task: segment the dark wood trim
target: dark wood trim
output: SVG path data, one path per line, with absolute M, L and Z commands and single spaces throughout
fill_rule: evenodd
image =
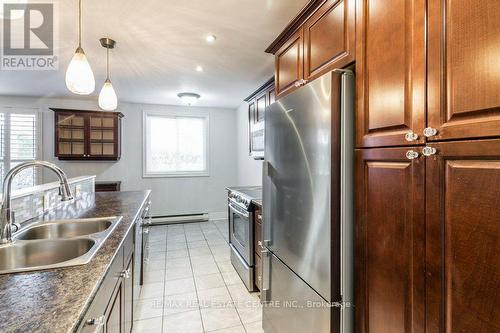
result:
M 109 114 L 116 115 L 121 118 L 125 117 L 123 116 L 125 115 L 120 112 L 98 111 L 94 110 L 86 110 L 72 109 L 52 108 L 48 108 L 51 110 L 57 113 L 57 112 L 72 113 L 84 113 L 95 114 L 104 115 Z
M 302 25 L 316 10 L 325 0 L 310 0 L 294 18 L 289 22 L 285 28 L 275 40 L 269 45 L 265 51 L 266 53 L 275 54 L 290 38 Z
M 245 102 L 249 102 L 252 99 L 258 94 L 262 91 L 271 86 L 274 85 L 274 76 L 267 81 L 263 84 L 250 95 L 246 98 L 244 100 Z

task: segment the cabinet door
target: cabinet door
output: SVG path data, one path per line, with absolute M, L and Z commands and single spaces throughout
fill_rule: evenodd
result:
M 456 1 L 435 0 L 429 1 L 428 46 L 428 125 L 438 130 L 438 134 L 429 140 L 445 140 L 457 138 L 482 138 L 500 136 L 500 69 L 499 65 L 500 1 L 482 0 Z
M 269 90 L 268 91 L 268 104 L 271 104 L 275 102 L 276 100 L 276 96 L 274 86 Z
M 424 246 L 425 248 L 424 193 L 425 164 L 423 158 L 409 160 L 405 155 L 410 148 L 387 148 L 383 149 L 356 150 L 356 171 L 357 215 L 355 233 L 356 268 L 355 295 L 357 332 L 381 332 L 388 333 L 411 332 L 423 332 L 424 320 Z
M 122 307 L 123 299 L 123 281 L 121 277 L 111 298 L 105 313 L 106 322 L 105 325 L 105 333 L 123 333 L 123 305 Z
M 304 79 L 311 80 L 335 68 L 342 68 L 354 60 L 355 44 L 355 0 L 328 0 L 304 23 Z
M 63 113 L 55 112 L 55 157 L 82 158 L 86 155 L 86 147 L 87 133 L 86 129 L 87 123 L 87 119 L 85 115 L 78 113 Z
M 357 0 L 356 31 L 356 78 L 356 128 L 357 132 L 356 143 L 358 147 L 397 146 L 413 145 L 423 143 L 422 133 L 425 126 L 425 77 L 426 73 L 425 36 L 425 0 Z M 408 142 L 404 136 L 410 131 L 417 133 L 420 138 Z
M 437 148 L 437 155 L 426 158 L 426 170 L 427 174 L 426 187 L 427 198 L 426 203 L 427 226 L 426 257 L 427 274 L 426 281 L 427 318 L 426 333 L 447 332 L 500 332 L 500 295 L 499 291 L 500 261 L 500 140 L 486 140 L 484 141 L 445 143 L 429 145 Z
M 264 92 L 256 97 L 256 122 L 259 122 L 264 121 L 264 116 L 265 109 L 268 104 L 267 95 L 267 91 L 264 91 Z
M 126 333 L 130 333 L 132 329 L 133 317 L 133 312 L 134 304 L 133 300 L 134 278 L 134 254 L 132 254 L 125 269 L 128 274 L 125 274 L 124 281 L 124 324 Z
M 111 157 L 117 157 L 118 141 L 118 119 L 116 116 L 98 115 L 89 115 L 89 155 L 94 158 Z
M 295 83 L 296 83 L 303 78 L 303 30 L 302 27 L 276 52 L 275 57 L 275 83 L 277 98 L 279 98 L 296 89 Z
M 257 288 L 259 291 L 262 290 L 262 261 L 260 256 L 255 255 L 255 269 L 254 274 L 255 274 L 254 278 L 255 284 Z

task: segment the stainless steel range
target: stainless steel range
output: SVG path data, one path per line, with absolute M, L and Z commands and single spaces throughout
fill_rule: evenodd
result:
M 233 265 L 249 291 L 254 291 L 254 273 L 255 265 L 253 256 L 254 250 L 254 218 L 253 218 L 255 206 L 252 200 L 261 199 L 262 195 L 262 187 L 234 187 L 228 189 L 228 205 L 229 227 L 229 235 L 231 251 L 231 261 Z

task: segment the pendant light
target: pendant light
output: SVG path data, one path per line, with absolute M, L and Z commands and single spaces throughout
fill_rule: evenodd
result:
M 67 88 L 73 93 L 81 95 L 90 95 L 95 89 L 95 78 L 89 63 L 81 46 L 82 24 L 82 0 L 79 0 L 79 35 L 78 46 L 66 72 L 65 80 Z
M 109 78 L 109 50 L 115 47 L 116 42 L 109 38 L 101 38 L 100 41 L 101 45 L 107 49 L 107 61 L 106 66 L 107 70 L 107 74 L 105 82 L 100 92 L 98 100 L 100 108 L 107 111 L 112 111 L 116 110 L 117 106 L 117 96 L 115 92 L 110 79 Z

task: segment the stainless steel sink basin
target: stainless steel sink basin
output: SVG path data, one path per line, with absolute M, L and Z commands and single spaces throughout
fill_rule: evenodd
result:
M 100 232 L 107 230 L 111 226 L 113 221 L 108 219 L 87 219 L 83 220 L 63 221 L 47 223 L 31 227 L 26 230 L 21 232 L 16 238 L 17 239 L 25 240 L 46 239 L 69 238 L 94 234 Z
M 45 240 L 37 241 L 17 241 L 8 246 L 0 247 L 0 270 L 7 272 L 30 270 L 44 268 L 68 266 L 78 263 L 72 260 L 80 258 L 88 254 L 97 241 L 89 238 L 78 238 L 76 239 Z M 82 261 L 87 261 L 86 258 Z
M 26 227 L 14 235 L 12 244 L 0 245 L 0 274 L 56 268 L 85 264 L 89 262 L 107 238 L 123 218 L 119 217 L 110 217 L 39 222 Z

